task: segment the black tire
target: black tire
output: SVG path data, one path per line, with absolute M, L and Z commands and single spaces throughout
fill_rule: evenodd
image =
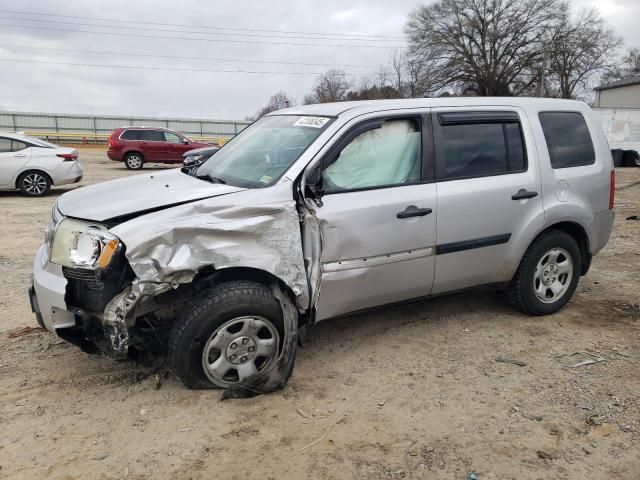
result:
M 33 170 L 31 171 L 27 171 L 20 175 L 17 182 L 17 186 L 25 196 L 40 197 L 46 195 L 50 190 L 52 182 L 49 176 L 45 172 Z
M 276 358 L 282 347 L 282 339 L 284 338 L 282 308 L 269 287 L 259 283 L 250 281 L 230 281 L 213 286 L 203 295 L 195 299 L 182 317 L 173 326 L 169 339 L 169 357 L 178 376 L 188 388 L 197 389 L 227 388 L 234 386 L 233 381 L 216 383 L 205 372 L 203 364 L 204 349 L 219 328 L 235 319 L 250 316 L 257 316 L 269 322 L 277 331 L 279 335 Z M 220 356 L 226 354 L 221 351 Z
M 623 165 L 626 167 L 640 167 L 640 155 L 637 151 L 633 150 L 628 150 L 624 152 L 623 159 Z
M 579 279 L 582 266 L 581 261 L 580 249 L 575 239 L 567 233 L 559 230 L 550 230 L 543 233 L 532 242 L 522 259 L 518 269 L 507 289 L 508 300 L 516 309 L 526 314 L 535 316 L 552 314 L 558 311 L 569 301 L 576 289 Z M 565 252 L 570 257 L 571 273 L 559 274 L 551 272 L 551 276 L 559 281 L 565 280 L 562 293 L 554 301 L 552 288 L 540 283 L 537 279 L 536 267 L 548 257 L 548 253 L 554 249 L 564 252 L 560 255 L 561 259 L 565 257 Z M 546 292 L 551 291 L 552 296 L 544 301 L 539 298 L 540 293 L 536 293 L 536 285 Z M 540 272 L 547 272 L 546 265 Z M 544 279 L 551 281 L 550 277 Z M 553 269 L 553 265 L 547 268 Z
M 128 169 L 135 170 L 142 169 L 144 165 L 144 158 L 142 154 L 138 152 L 130 152 L 125 155 L 124 161 L 125 165 Z

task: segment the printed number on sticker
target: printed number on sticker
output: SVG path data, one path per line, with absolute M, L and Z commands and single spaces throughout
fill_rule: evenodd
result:
M 294 123 L 294 126 L 300 126 L 317 128 L 321 128 L 329 119 L 320 117 L 303 117 Z

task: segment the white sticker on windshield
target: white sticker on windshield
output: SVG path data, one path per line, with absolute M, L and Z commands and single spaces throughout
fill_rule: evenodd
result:
M 298 121 L 294 123 L 294 126 L 300 126 L 316 128 L 322 128 L 329 119 L 321 117 L 301 117 Z

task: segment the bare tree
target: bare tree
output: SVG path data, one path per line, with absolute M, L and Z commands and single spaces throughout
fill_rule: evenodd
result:
M 547 93 L 564 98 L 580 98 L 590 94 L 594 82 L 603 74 L 614 69 L 616 51 L 622 42 L 621 38 L 615 35 L 595 9 L 584 10 L 574 17 L 565 4 L 562 13 L 553 32 L 547 55 L 549 72 L 549 85 L 544 86 Z
M 617 66 L 604 74 L 602 78 L 602 83 L 607 83 L 640 74 L 640 48 L 631 48 L 625 53 L 619 61 Z
M 537 81 L 536 72 L 551 27 L 561 12 L 560 0 L 438 0 L 433 3 L 419 7 L 411 13 L 406 29 L 409 39 L 409 50 L 411 59 L 420 65 L 424 94 L 437 94 L 449 90 L 460 93 L 480 95 L 519 95 Z
M 335 69 L 330 69 L 318 78 L 310 94 L 304 97 L 303 104 L 310 104 L 336 102 L 345 100 L 348 92 L 352 86 L 352 82 L 347 79 L 343 71 Z
M 291 106 L 295 106 L 295 100 L 287 95 L 285 91 L 280 91 L 275 94 L 271 96 L 267 104 L 259 110 L 251 117 L 247 117 L 246 120 L 255 120 L 271 112 L 284 108 Z

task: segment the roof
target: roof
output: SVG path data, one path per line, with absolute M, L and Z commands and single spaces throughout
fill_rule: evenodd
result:
M 555 99 L 532 97 L 450 97 L 378 100 L 351 101 L 297 106 L 274 111 L 269 115 L 279 115 L 283 114 L 292 115 L 339 116 L 347 112 L 351 115 L 357 115 L 384 110 L 416 108 L 459 107 L 481 106 L 485 107 L 494 106 L 514 106 L 526 108 L 530 107 L 556 109 L 584 109 L 585 103 L 573 100 Z
M 640 84 L 640 74 L 634 75 L 626 78 L 595 87 L 594 90 L 603 90 L 622 87 Z

